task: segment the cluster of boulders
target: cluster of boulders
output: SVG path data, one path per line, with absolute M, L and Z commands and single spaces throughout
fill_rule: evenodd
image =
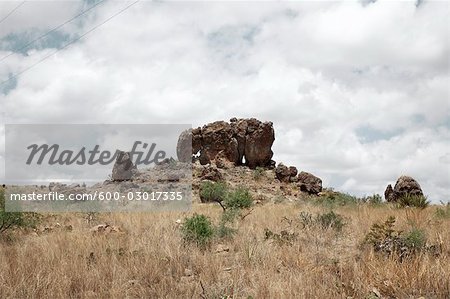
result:
M 397 181 L 393 189 L 391 183 L 387 187 L 384 194 L 387 202 L 398 202 L 402 197 L 409 196 L 423 196 L 422 190 L 419 184 L 416 180 L 409 176 L 401 176 Z
M 298 171 L 296 167 L 292 166 L 289 167 L 284 165 L 283 163 L 279 163 L 275 170 L 275 175 L 278 180 L 282 182 L 289 183 L 296 183 L 300 189 L 300 191 L 305 192 L 309 194 L 317 194 L 322 191 L 322 180 L 310 173 L 302 171 L 298 175 Z
M 202 171 L 201 176 L 202 180 L 218 181 L 222 180 L 223 176 L 218 168 L 225 168 L 229 165 L 234 166 L 245 165 L 254 170 L 256 167 L 275 168 L 275 175 L 276 179 L 283 183 L 295 183 L 301 191 L 310 194 L 319 194 L 322 190 L 322 180 L 313 174 L 303 171 L 299 173 L 295 166 L 287 166 L 280 162 L 276 168 L 275 163 L 272 159 L 273 153 L 271 148 L 275 139 L 274 131 L 272 122 L 262 122 L 254 118 L 246 119 L 231 118 L 230 122 L 218 121 L 193 129 L 182 132 L 178 139 L 177 148 L 178 161 L 184 162 L 199 161 L 201 165 L 206 165 Z M 422 187 L 410 176 L 401 176 L 393 188 L 390 183 L 385 190 L 385 199 L 389 202 L 396 202 L 401 198 L 408 195 L 423 196 Z M 136 167 L 133 163 L 128 152 L 120 152 L 114 165 L 111 177 L 112 181 L 128 181 L 136 174 Z M 169 176 L 164 179 L 170 182 L 179 181 L 178 177 Z
M 179 160 L 183 162 L 188 162 L 197 158 L 202 165 L 209 164 L 214 161 L 218 167 L 224 166 L 226 162 L 230 162 L 237 166 L 240 165 L 245 165 L 253 169 L 257 167 L 265 167 L 274 166 L 272 159 L 273 153 L 271 148 L 275 138 L 275 136 L 272 122 L 262 122 L 254 118 L 246 119 L 231 118 L 230 122 L 218 121 L 193 129 L 185 131 L 180 135 L 177 146 L 177 155 Z

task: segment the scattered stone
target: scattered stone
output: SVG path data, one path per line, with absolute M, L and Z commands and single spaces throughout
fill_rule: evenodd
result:
M 305 192 L 309 194 L 316 194 L 314 195 L 320 194 L 318 193 L 322 191 L 322 180 L 319 178 L 310 173 L 301 171 L 298 177 L 298 185 L 300 189 L 300 191 Z

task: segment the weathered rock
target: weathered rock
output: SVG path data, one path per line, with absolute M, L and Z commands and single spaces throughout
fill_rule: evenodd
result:
M 255 119 L 249 119 L 248 122 L 247 133 L 245 141 L 245 150 L 244 154 L 246 163 L 250 168 L 263 167 L 270 165 L 271 160 L 273 153 L 271 147 L 275 139 L 274 134 L 273 124 L 270 122 L 265 122 L 263 123 Z
M 283 164 L 284 163 L 279 163 L 275 170 L 275 175 L 278 180 L 282 182 L 289 182 L 291 173 L 288 167 Z
M 177 155 L 179 160 L 185 162 L 192 160 L 192 157 L 199 155 L 198 159 L 202 165 L 210 164 L 213 161 L 224 158 L 228 161 L 237 165 L 247 164 L 250 168 L 263 167 L 268 167 L 272 165 L 271 159 L 273 155 L 271 148 L 275 138 L 274 135 L 273 124 L 270 122 L 262 122 L 254 118 L 248 119 L 240 119 L 232 118 L 229 123 L 222 121 L 217 121 L 195 129 L 186 131 L 181 134 L 178 140 L 177 149 Z M 189 154 L 190 145 L 192 145 L 192 152 Z M 218 164 L 224 165 L 223 161 Z
M 210 161 L 215 160 L 216 156 L 220 153 L 229 161 L 237 163 L 239 157 L 237 140 L 234 136 L 232 127 L 229 123 L 222 121 L 218 121 L 204 126 L 201 131 L 202 135 L 202 148 L 200 151 L 200 162 L 206 162 L 210 163 Z
M 217 182 L 222 180 L 222 175 L 218 169 L 214 167 L 210 166 L 206 167 L 202 170 L 201 177 L 202 180 L 208 180 Z
M 405 196 L 423 196 L 423 192 L 419 184 L 416 180 L 409 176 L 401 176 L 397 181 L 393 189 L 391 185 L 389 184 L 386 189 L 385 194 L 386 201 L 391 202 L 397 202 L 401 198 Z
M 297 180 L 296 176 L 298 172 L 296 167 L 292 166 L 288 167 L 283 164 L 284 163 L 278 163 L 280 164 L 276 167 L 275 172 L 276 178 L 282 182 L 292 182 L 297 181 Z
M 394 200 L 394 191 L 391 184 L 389 184 L 386 189 L 384 193 L 386 201 L 389 202 L 395 201 Z
M 192 154 L 193 150 L 192 145 L 192 130 L 185 130 L 180 134 L 177 145 L 177 156 L 180 162 L 190 162 L 192 158 Z
M 129 180 L 132 178 L 133 174 L 133 170 L 137 169 L 136 168 L 136 166 L 132 161 L 129 152 L 119 151 L 112 172 L 112 180 L 115 181 L 120 181 Z
M 289 167 L 290 177 L 294 177 L 297 176 L 298 172 L 297 168 L 293 166 L 291 166 Z
M 306 192 L 310 194 L 317 194 L 322 191 L 322 180 L 319 178 L 310 173 L 301 171 L 298 177 L 298 187 L 299 185 L 301 192 Z

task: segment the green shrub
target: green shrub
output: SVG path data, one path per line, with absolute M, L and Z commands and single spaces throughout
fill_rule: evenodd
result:
M 186 218 L 184 223 L 182 227 L 182 233 L 184 242 L 193 243 L 202 248 L 206 247 L 211 243 L 214 233 L 214 228 L 209 218 L 204 215 L 195 214 L 191 217 Z
M 228 209 L 242 209 L 251 207 L 252 203 L 253 203 L 253 199 L 248 189 L 244 187 L 240 186 L 238 188 L 228 193 L 228 194 L 225 199 L 224 204 L 225 208 Z
M 406 257 L 420 251 L 424 251 L 433 252 L 436 246 L 426 247 L 426 236 L 423 230 L 414 227 L 406 233 L 394 229 L 395 221 L 395 217 L 391 216 L 383 223 L 377 223 L 373 224 L 369 232 L 366 236 L 364 242 L 371 245 L 376 252 L 381 252 L 389 255 L 396 254 L 401 260 Z
M 331 210 L 330 212 L 322 214 L 317 215 L 316 220 L 316 222 L 321 228 L 326 229 L 332 228 L 338 231 L 341 231 L 345 224 L 344 218 L 340 215 L 335 213 Z
M 416 228 L 412 228 L 409 232 L 402 237 L 403 243 L 406 247 L 411 249 L 414 250 L 419 250 L 425 247 L 426 241 L 426 237 L 424 231 L 420 229 Z
M 226 183 L 222 182 L 214 182 L 206 181 L 201 183 L 200 190 L 200 198 L 202 202 L 221 202 L 226 198 L 228 190 Z
M 398 201 L 398 205 L 401 207 L 410 207 L 425 208 L 429 205 L 429 201 L 428 201 L 426 196 L 420 195 L 406 195 L 401 197 Z

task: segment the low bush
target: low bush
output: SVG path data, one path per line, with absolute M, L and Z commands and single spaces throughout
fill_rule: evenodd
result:
M 424 230 L 414 227 L 407 232 L 400 231 L 394 229 L 395 223 L 395 217 L 391 216 L 383 223 L 374 223 L 365 238 L 364 243 L 369 244 L 373 247 L 374 251 L 383 253 L 389 255 L 396 254 L 401 260 L 409 256 L 418 252 L 427 251 L 436 253 L 436 245 L 428 247 L 426 245 L 427 240 Z
M 228 193 L 224 201 L 224 205 L 226 209 L 243 209 L 251 207 L 252 203 L 253 203 L 253 199 L 248 189 L 244 187 L 240 186 L 238 188 Z
M 211 242 L 213 238 L 214 234 L 214 227 L 212 223 L 209 218 L 204 215 L 200 214 L 195 214 L 191 217 L 187 217 L 182 227 L 182 232 L 183 240 L 189 243 L 193 243 L 202 248 L 207 247 Z
M 345 224 L 344 218 L 340 215 L 335 213 L 331 210 L 330 212 L 322 214 L 317 215 L 316 219 L 316 223 L 321 226 L 322 229 L 333 229 L 337 231 L 341 231 Z

